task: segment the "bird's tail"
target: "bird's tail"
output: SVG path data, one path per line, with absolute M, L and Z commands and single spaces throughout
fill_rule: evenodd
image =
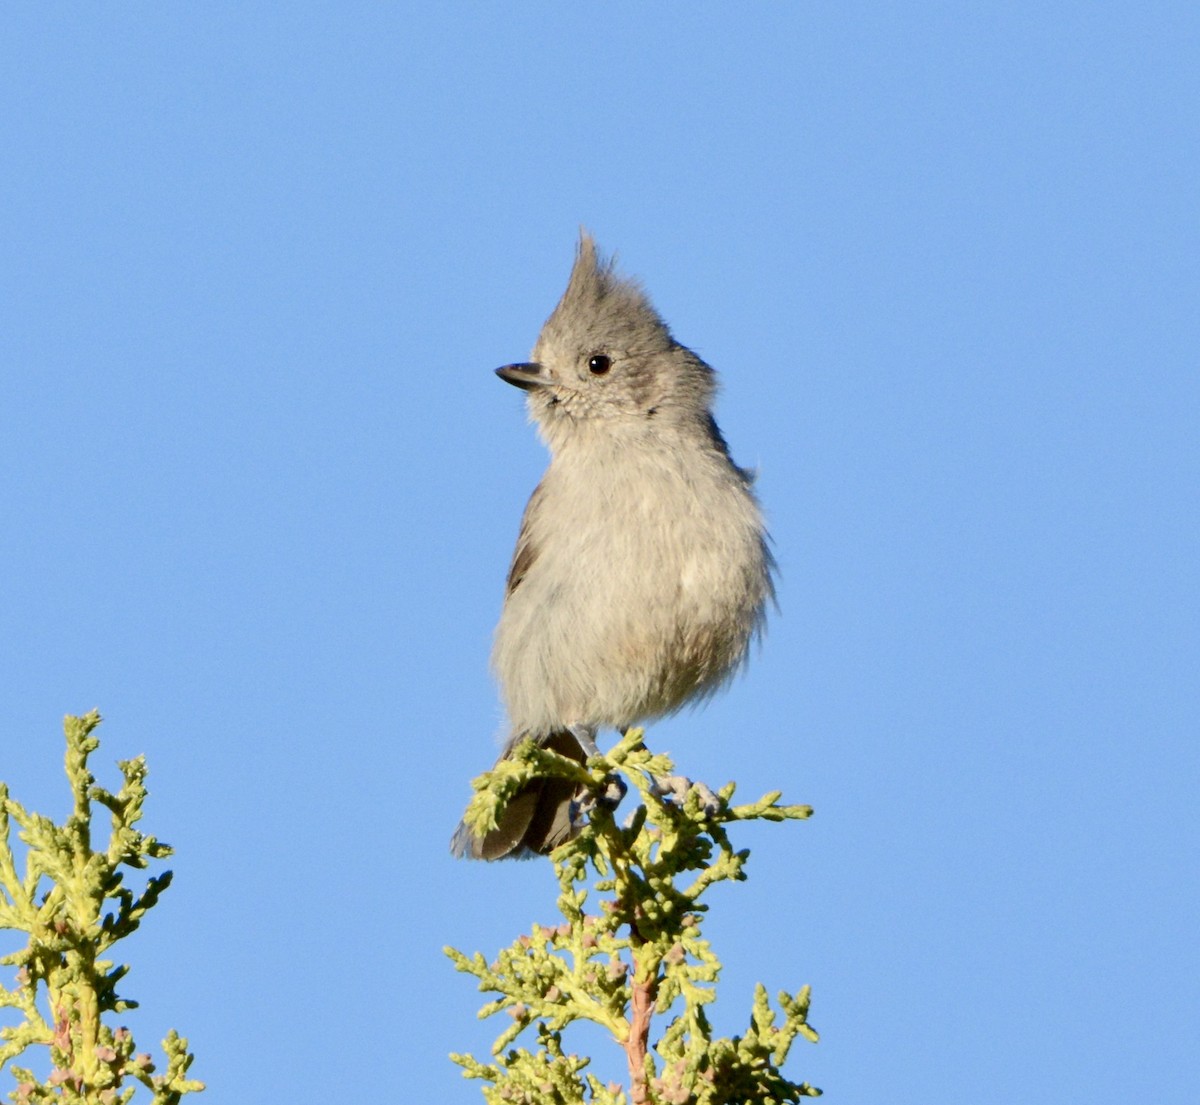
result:
M 480 837 L 462 821 L 451 839 L 451 852 L 455 857 L 488 860 L 525 858 L 548 853 L 576 836 L 579 830 L 572 815 L 576 796 L 576 786 L 566 779 L 548 777 L 533 780 L 513 798 L 499 815 L 497 827 Z M 587 759 L 587 754 L 576 737 L 569 731 L 559 731 L 539 741 L 543 746 L 583 764 Z M 514 745 L 510 745 L 500 759 L 507 757 Z

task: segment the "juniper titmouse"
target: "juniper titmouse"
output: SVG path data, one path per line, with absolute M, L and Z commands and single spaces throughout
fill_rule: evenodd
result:
M 676 342 L 642 289 L 599 258 L 591 237 L 583 233 L 566 291 L 539 336 L 530 362 L 497 369 L 500 378 L 527 391 L 529 411 L 551 453 L 550 465 L 525 509 L 491 657 L 511 723 L 506 753 L 527 736 L 583 762 L 600 727 L 626 728 L 715 693 L 742 664 L 771 599 L 773 562 L 749 474 L 734 464 L 710 410 L 716 375 L 695 353 Z M 508 803 L 497 828 L 481 838 L 460 824 L 451 845 L 455 854 L 490 859 L 548 851 L 575 835 L 572 787 L 562 780 L 542 779 Z

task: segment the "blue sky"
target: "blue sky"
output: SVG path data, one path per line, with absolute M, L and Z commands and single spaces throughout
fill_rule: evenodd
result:
M 490 763 L 501 720 L 486 658 L 521 509 L 546 460 L 519 402 L 490 369 L 525 356 L 563 287 L 581 223 L 645 284 L 678 336 L 722 372 L 719 419 L 739 463 L 756 466 L 781 568 L 780 611 L 746 677 L 704 709 L 655 726 L 647 738 L 693 776 L 815 805 L 812 822 L 750 831 L 751 881 L 716 898 L 709 934 L 727 963 L 716 1024 L 739 1031 L 758 978 L 774 989 L 812 983 L 819 1046 L 798 1046 L 788 1069 L 842 1103 L 1083 1102 L 1113 1091 L 1165 1105 L 1194 1101 L 1198 753 L 1198 131 L 1200 17 L 1193 4 L 1001 3 L 962 5 L 127 5 L 88 10 L 9 6 L 0 40 L 5 169 L 0 175 L 0 464 L 0 778 L 44 813 L 65 813 L 59 718 L 100 706 L 107 761 L 145 752 L 151 765 L 149 829 L 175 845 L 176 884 L 125 952 L 143 1047 L 174 1025 L 191 1038 L 209 1101 L 482 1100 L 444 1056 L 488 1044 L 473 987 L 440 957 L 443 943 L 491 952 L 552 912 L 549 866 L 454 864 L 445 848 L 474 774 Z

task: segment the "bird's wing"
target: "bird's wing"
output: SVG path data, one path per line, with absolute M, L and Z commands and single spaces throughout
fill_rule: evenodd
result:
M 514 592 L 526 575 L 537 558 L 539 550 L 533 539 L 533 520 L 537 514 L 543 493 L 543 487 L 540 482 L 532 494 L 525 509 L 517 542 L 507 579 L 506 598 Z

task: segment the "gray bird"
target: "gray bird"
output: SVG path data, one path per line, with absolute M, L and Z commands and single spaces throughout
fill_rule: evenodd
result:
M 639 284 L 616 273 L 584 231 L 565 293 L 541 331 L 529 362 L 498 368 L 500 378 L 527 391 L 529 412 L 551 454 L 549 466 L 525 509 L 491 657 L 511 726 L 502 759 L 526 736 L 581 762 L 596 750 L 595 735 L 604 726 L 621 730 L 668 714 L 717 692 L 744 663 L 751 640 L 761 633 L 772 592 L 773 561 L 750 473 L 734 465 L 711 410 L 716 384 L 714 369 L 675 339 Z M 573 837 L 579 827 L 572 786 L 561 779 L 538 780 L 508 803 L 497 828 L 481 838 L 461 823 L 450 844 L 455 855 L 489 860 L 548 852 Z

